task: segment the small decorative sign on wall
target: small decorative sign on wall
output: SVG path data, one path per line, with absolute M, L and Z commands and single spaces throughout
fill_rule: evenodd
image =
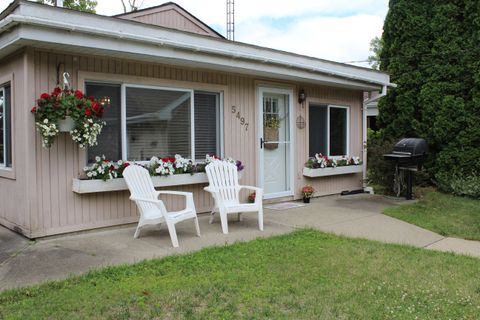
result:
M 232 106 L 231 108 L 232 116 L 233 114 L 240 123 L 242 127 L 243 125 L 246 132 L 247 130 L 248 132 L 249 123 L 247 122 L 246 121 L 244 116 L 242 116 L 241 112 L 238 110 L 236 106 Z
M 305 119 L 304 119 L 301 115 L 296 118 L 296 125 L 298 129 L 304 129 L 306 125 Z

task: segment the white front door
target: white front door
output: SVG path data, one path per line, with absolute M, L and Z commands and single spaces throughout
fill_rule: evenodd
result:
M 272 198 L 293 195 L 292 160 L 292 123 L 291 125 L 292 99 L 293 93 L 288 90 L 283 90 L 271 88 L 259 88 L 259 103 L 260 163 L 260 180 L 265 194 L 265 198 Z

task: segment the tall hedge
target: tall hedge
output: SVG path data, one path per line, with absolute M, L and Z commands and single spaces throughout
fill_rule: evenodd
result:
M 385 139 L 397 139 L 401 137 L 423 137 L 429 142 L 431 156 L 426 166 L 431 177 L 441 184 L 455 176 L 464 179 L 480 175 L 480 0 L 390 0 L 388 13 L 384 24 L 383 47 L 380 56 L 380 69 L 390 73 L 392 82 L 396 83 L 398 87 L 390 90 L 387 96 L 379 104 L 379 124 L 383 131 Z

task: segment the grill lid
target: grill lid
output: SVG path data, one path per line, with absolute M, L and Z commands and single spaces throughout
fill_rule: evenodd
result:
M 423 156 L 427 155 L 429 151 L 427 142 L 423 139 L 419 138 L 404 138 L 397 143 L 394 147 L 392 153 L 402 155 L 419 156 L 423 155 Z

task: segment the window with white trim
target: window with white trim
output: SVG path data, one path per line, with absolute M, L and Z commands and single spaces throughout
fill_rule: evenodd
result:
M 161 157 L 179 154 L 187 158 L 193 158 L 199 160 L 204 160 L 206 154 L 221 154 L 220 96 L 219 92 L 208 92 L 185 89 L 133 85 L 107 84 L 88 82 L 86 86 L 87 95 L 93 96 L 102 103 L 108 102 L 105 108 L 104 119 L 107 123 L 98 139 L 98 145 L 88 149 L 88 161 L 93 163 L 95 156 L 104 154 L 110 160 L 124 159 L 129 160 L 144 161 L 148 160 L 153 156 Z
M 309 155 L 313 156 L 317 153 L 321 153 L 330 157 L 349 155 L 349 128 L 350 108 L 345 106 L 310 104 L 309 107 Z
M 11 142 L 11 87 L 9 83 L 5 83 L 7 84 L 0 85 L 0 167 L 11 167 L 11 155 L 12 151 Z

